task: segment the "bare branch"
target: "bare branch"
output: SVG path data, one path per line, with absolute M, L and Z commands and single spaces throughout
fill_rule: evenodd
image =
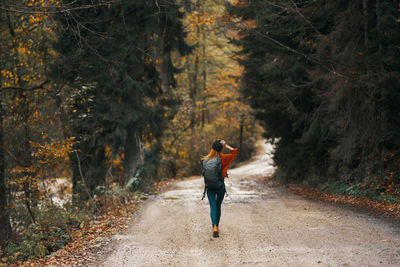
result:
M 348 80 L 351 79 L 347 76 L 334 70 L 334 69 L 329 67 L 323 63 L 319 60 L 309 56 L 286 45 L 268 35 L 268 32 L 264 34 L 248 26 L 242 21 L 239 21 L 234 23 L 239 24 L 244 27 L 244 29 L 248 31 L 249 32 L 251 31 L 260 36 L 267 39 L 281 47 L 286 49 L 294 53 L 303 57 L 311 62 L 313 62 L 319 65 L 334 75 L 338 76 L 344 79 Z
M 16 90 L 27 91 L 31 91 L 40 89 L 44 89 L 44 85 L 50 82 L 48 79 L 47 81 L 45 81 L 39 85 L 29 88 L 15 87 L 14 86 L 4 87 L 0 88 L 0 91 L 7 90 Z
M 87 188 L 83 175 L 81 167 L 79 155 L 77 151 L 78 150 L 73 151 L 75 152 L 77 159 L 79 171 L 83 184 L 84 187 L 86 192 L 90 198 L 94 206 L 101 215 L 102 213 L 95 203 L 95 202 L 92 196 Z
M 296 11 L 307 23 L 308 24 L 311 26 L 318 35 L 322 35 L 319 31 L 319 30 L 315 28 L 313 24 L 300 12 L 296 3 L 292 0 L 290 0 L 295 7 Z

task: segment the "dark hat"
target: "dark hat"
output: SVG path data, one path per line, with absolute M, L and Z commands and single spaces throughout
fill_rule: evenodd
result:
M 217 140 L 216 139 L 212 145 L 212 149 L 216 150 L 217 152 L 221 152 L 223 148 L 223 144 L 222 146 L 221 141 L 222 140 L 218 139 Z

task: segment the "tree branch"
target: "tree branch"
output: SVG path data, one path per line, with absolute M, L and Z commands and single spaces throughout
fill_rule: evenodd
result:
M 347 76 L 334 70 L 334 69 L 329 67 L 323 63 L 319 60 L 311 57 L 284 44 L 268 35 L 268 32 L 264 34 L 248 26 L 242 21 L 237 21 L 239 22 L 235 22 L 235 24 L 239 24 L 243 26 L 245 30 L 249 31 L 248 32 L 252 31 L 256 34 L 260 35 L 260 36 L 269 40 L 277 45 L 290 51 L 293 53 L 301 56 L 308 60 L 317 64 L 331 73 L 344 79 L 348 80 L 351 79 Z
M 307 23 L 308 24 L 311 26 L 318 35 L 322 35 L 319 31 L 319 30 L 315 28 L 311 22 L 300 12 L 296 3 L 292 0 L 291 1 L 292 3 L 295 7 L 296 11 Z
M 4 87 L 0 88 L 1 91 L 6 90 L 14 90 L 27 91 L 31 91 L 40 89 L 44 89 L 44 85 L 50 82 L 49 80 L 48 80 L 36 86 L 30 88 L 14 87 L 15 86 Z

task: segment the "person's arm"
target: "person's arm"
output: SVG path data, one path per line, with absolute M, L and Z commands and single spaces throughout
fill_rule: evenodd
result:
M 221 140 L 221 144 L 231 152 L 235 150 L 238 150 L 236 149 L 231 147 L 227 144 L 225 140 Z
M 221 144 L 230 151 L 230 154 L 222 154 L 221 158 L 222 172 L 223 178 L 225 178 L 227 170 L 231 162 L 235 159 L 238 154 L 238 152 L 239 150 L 228 145 L 226 143 L 224 140 L 221 140 Z
M 221 140 L 221 145 L 227 149 L 231 152 L 235 150 L 239 150 L 236 148 L 234 148 L 228 145 L 225 141 L 226 140 Z
M 222 158 L 222 164 L 224 165 L 228 165 L 235 159 L 238 154 L 238 150 L 239 151 L 237 148 L 233 148 L 226 143 L 225 140 L 221 140 L 221 143 L 223 146 L 224 147 L 230 151 L 230 154 L 223 154 L 221 160 Z

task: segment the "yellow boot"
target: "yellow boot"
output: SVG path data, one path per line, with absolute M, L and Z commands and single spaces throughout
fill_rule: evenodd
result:
M 219 237 L 219 230 L 217 226 L 215 225 L 213 225 L 213 237 Z

